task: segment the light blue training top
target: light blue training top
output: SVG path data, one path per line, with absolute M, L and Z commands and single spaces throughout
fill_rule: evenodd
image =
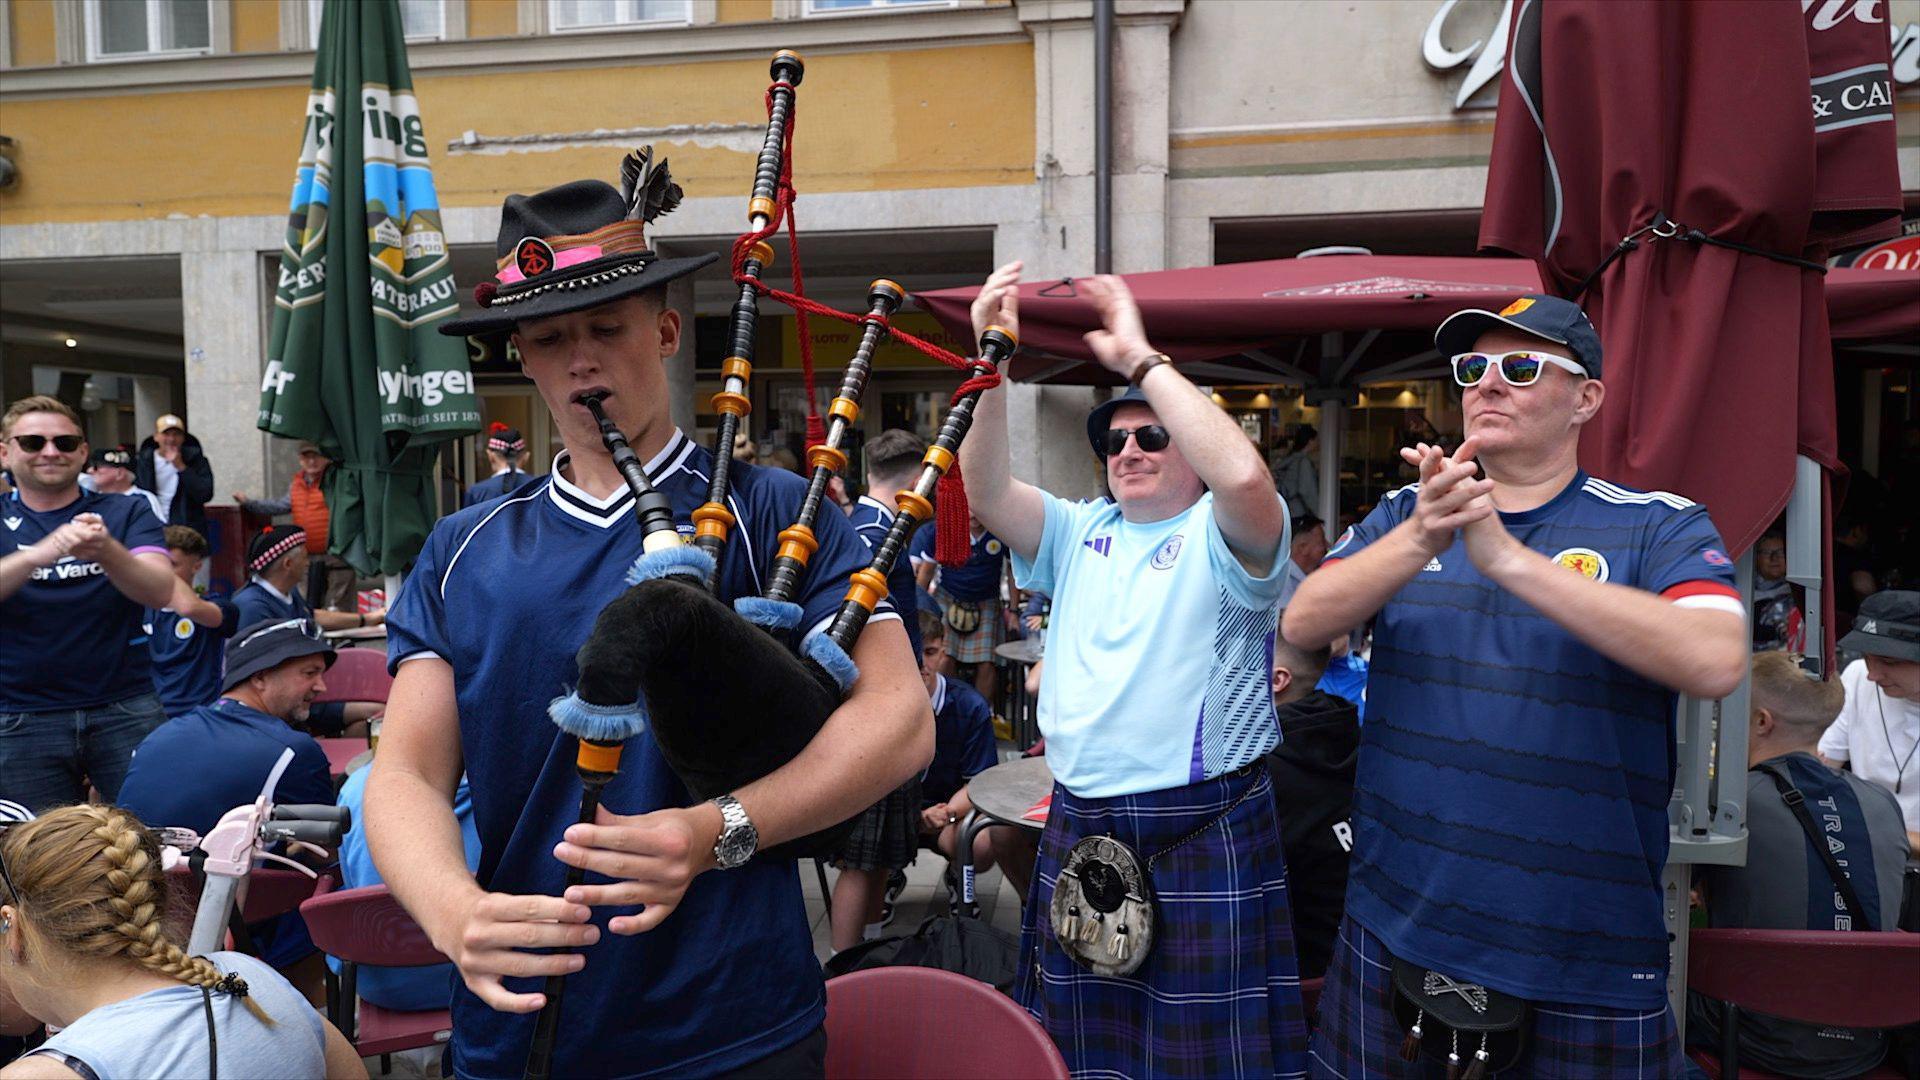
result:
M 30 1053 L 50 1055 L 85 1075 L 76 1060 L 101 1080 L 169 1080 L 173 1078 L 205 1078 L 209 1073 L 209 1039 L 201 989 L 183 984 L 152 991 L 92 1010 Z M 221 972 L 238 974 L 248 983 L 249 995 L 275 1023 L 263 1024 L 238 997 L 215 992 L 211 996 L 221 1076 L 251 1080 L 308 1080 L 325 1075 L 325 1033 L 320 1014 L 281 976 L 259 960 L 236 952 L 214 952 L 207 957 Z
M 1270 664 L 1291 530 L 1283 528 L 1266 576 L 1255 578 L 1235 558 L 1216 522 L 1211 492 L 1174 518 L 1148 523 L 1127 523 L 1117 505 L 1101 501 L 1072 503 L 1044 493 L 1045 519 L 1039 550 L 1031 563 L 1015 555 L 1016 582 L 1054 597 L 1038 711 L 1052 773 L 1073 795 L 1106 798 L 1177 788 L 1231 772 L 1269 753 L 1281 738 L 1272 702 Z

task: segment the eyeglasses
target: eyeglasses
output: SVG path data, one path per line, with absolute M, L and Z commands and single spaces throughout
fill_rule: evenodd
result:
M 27 453 L 38 453 L 43 449 L 49 440 L 48 436 L 34 434 L 12 435 L 12 441 Z M 79 435 L 59 435 L 50 437 L 56 449 L 62 453 L 73 453 L 84 443 L 84 437 Z
M 1558 367 L 1580 378 L 1587 378 L 1586 370 L 1568 358 L 1549 353 L 1528 350 L 1495 354 L 1483 353 L 1461 353 L 1450 358 L 1454 380 L 1460 387 L 1471 387 L 1480 383 L 1491 369 L 1497 369 L 1505 382 L 1513 386 L 1526 386 L 1537 382 L 1548 365 Z
M 1169 432 L 1161 425 L 1144 425 L 1135 429 L 1110 429 L 1105 432 L 1104 447 L 1107 456 L 1111 457 L 1122 453 L 1130 435 L 1134 438 L 1140 450 L 1147 453 L 1157 452 L 1166 448 L 1171 440 Z

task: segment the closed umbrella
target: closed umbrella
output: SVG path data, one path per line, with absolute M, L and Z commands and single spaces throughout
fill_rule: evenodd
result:
M 441 443 L 479 430 L 481 418 L 462 343 L 434 332 L 436 323 L 459 312 L 421 120 L 406 60 L 400 12 L 394 0 L 327 0 L 279 276 L 257 426 L 279 436 L 312 439 L 340 465 L 329 473 L 330 547 L 363 574 L 401 572 L 419 552 L 434 518 L 433 465 Z

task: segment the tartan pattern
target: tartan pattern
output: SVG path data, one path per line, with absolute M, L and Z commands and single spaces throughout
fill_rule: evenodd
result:
M 902 869 L 914 862 L 919 846 L 918 820 L 921 806 L 920 779 L 915 776 L 862 812 L 830 862 L 837 867 L 863 870 Z
M 996 599 L 977 602 L 980 613 L 980 624 L 974 632 L 963 634 L 948 626 L 947 631 L 947 646 L 949 655 L 954 662 L 960 664 L 995 663 L 993 650 L 1003 639 L 1002 602 Z
M 1047 1028 L 1076 1078 L 1305 1076 L 1306 1026 L 1300 997 L 1284 862 L 1268 771 L 1259 763 L 1250 769 L 1171 790 L 1103 799 L 1080 799 L 1056 784 L 1023 923 L 1015 998 Z M 1251 784 L 1260 789 L 1204 834 L 1155 862 L 1152 878 L 1159 909 L 1152 952 L 1132 978 L 1109 978 L 1088 972 L 1066 956 L 1054 940 L 1048 908 L 1062 864 L 1073 844 L 1089 835 L 1112 834 L 1145 858 L 1209 821 Z
M 1346 1080 L 1442 1080 L 1446 1073 L 1445 1062 L 1426 1057 L 1410 1064 L 1398 1056 L 1405 1031 L 1391 1012 L 1390 955 L 1380 940 L 1348 916 L 1343 921 L 1320 1001 L 1318 1024 L 1313 1040 L 1311 1075 Z M 1492 1080 L 1650 1080 L 1684 1075 L 1677 1029 L 1670 1007 L 1655 1011 L 1555 1002 L 1534 1002 L 1527 1045 L 1514 1068 L 1491 1074 Z

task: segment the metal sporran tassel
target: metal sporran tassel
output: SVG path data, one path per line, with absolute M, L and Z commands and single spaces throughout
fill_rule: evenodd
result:
M 1403 1039 L 1400 1049 L 1400 1056 L 1405 1061 L 1411 1062 L 1418 1059 L 1420 1043 L 1423 1036 L 1422 1023 L 1424 1019 L 1424 1009 L 1417 1012 L 1415 1021 L 1408 1033 Z
M 1462 1080 L 1482 1080 L 1486 1077 L 1490 1056 L 1488 1048 L 1488 1033 L 1483 1033 L 1481 1038 L 1480 1047 L 1474 1054 L 1463 1075 Z
M 1459 1046 L 1458 1031 L 1454 1030 L 1452 1034 L 1452 1048 L 1448 1054 L 1447 1080 L 1462 1080 L 1461 1075 L 1462 1060 L 1458 1052 Z

